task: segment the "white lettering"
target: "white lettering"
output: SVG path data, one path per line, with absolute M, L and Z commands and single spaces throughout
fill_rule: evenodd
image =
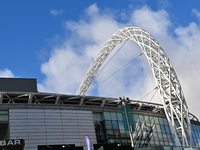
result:
M 9 140 L 7 144 L 8 145 L 13 145 L 13 144 L 12 140 Z
M 3 146 L 7 145 L 6 144 L 6 141 L 0 141 L 0 145 Z
M 12 145 L 21 145 L 21 140 L 19 139 L 15 140 L 4 140 L 0 141 L 0 146 L 4 146 L 9 145 L 7 146 Z
M 20 140 L 14 140 L 14 144 L 17 145 L 17 144 L 20 145 Z

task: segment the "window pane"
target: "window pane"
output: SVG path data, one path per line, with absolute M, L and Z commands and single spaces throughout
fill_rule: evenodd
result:
M 108 112 L 103 112 L 104 120 L 111 120 L 110 113 Z
M 112 126 L 114 129 L 118 129 L 118 122 L 116 121 L 112 121 Z
M 126 137 L 126 133 L 125 130 L 120 130 L 120 133 L 121 137 L 125 138 Z
M 160 125 L 160 126 L 162 133 L 166 133 L 164 125 Z
M 170 129 L 169 126 L 165 125 L 165 129 L 167 133 L 170 133 Z
M 112 129 L 112 125 L 111 121 L 105 121 L 105 125 L 106 129 Z
M 160 145 L 159 141 L 155 141 L 155 145 L 158 146 Z
M 175 123 L 177 127 L 181 127 L 180 126 L 178 122 L 178 120 L 175 120 Z
M 195 126 L 195 130 L 198 130 L 198 126 L 196 124 Z
M 159 123 L 162 125 L 164 125 L 163 119 L 161 118 L 159 118 Z
M 154 116 L 155 124 L 159 124 L 158 119 L 159 118 L 155 117 Z
M 139 115 L 140 122 L 144 122 L 144 118 L 143 115 Z
M 117 113 L 117 120 L 122 121 L 123 121 L 122 114 L 121 113 Z
M 117 120 L 117 118 L 116 113 L 112 113 L 114 112 L 110 113 L 111 115 L 111 120 Z
M 151 115 L 149 118 L 150 119 L 150 123 L 153 124 L 154 124 L 154 119 Z
M 101 113 L 93 113 L 93 117 L 94 121 L 102 121 L 102 118 Z
M 6 110 L 2 110 L 1 112 L 0 110 L 0 114 L 8 114 L 8 111 Z
M 156 125 L 157 132 L 161 132 L 160 125 Z
M 4 110 L 0 111 L 0 121 L 8 121 L 9 120 L 8 117 L 8 111 L 7 110 Z
M 124 126 L 123 121 L 118 121 L 119 127 L 119 129 L 123 129 L 124 131 Z
M 133 116 L 136 123 L 137 123 L 139 119 L 138 115 L 134 114 Z
M 158 133 L 159 140 L 162 141 L 163 141 L 162 133 Z
M 119 130 L 115 130 L 117 129 L 113 130 L 115 137 L 119 137 Z
M 155 140 L 158 140 L 158 136 L 157 133 L 153 133 L 153 136 Z
M 0 115 L 0 121 L 8 121 L 9 119 L 8 120 L 8 115 Z
M 164 125 L 168 125 L 168 120 L 165 118 L 163 118 Z
M 144 116 L 145 120 L 146 123 L 150 123 L 149 118 L 148 116 Z

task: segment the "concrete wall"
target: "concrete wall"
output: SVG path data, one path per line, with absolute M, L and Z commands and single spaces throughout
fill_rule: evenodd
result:
M 89 136 L 91 142 L 91 146 L 96 143 L 96 138 L 92 111 L 63 110 L 59 109 L 58 110 L 42 109 L 9 109 L 9 113 L 10 135 L 10 139 L 14 139 L 16 136 L 20 138 L 25 140 L 25 150 L 37 150 L 37 145 L 49 145 L 70 144 L 74 144 L 77 146 L 84 146 L 84 149 L 86 150 L 85 135 Z

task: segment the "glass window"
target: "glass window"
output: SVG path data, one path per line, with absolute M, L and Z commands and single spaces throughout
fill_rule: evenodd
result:
M 200 136 L 200 132 L 198 131 L 197 130 L 198 138 Z
M 117 120 L 117 118 L 116 113 L 111 112 L 110 114 L 111 116 L 111 120 Z
M 154 117 L 155 123 L 155 124 L 159 124 L 158 119 L 158 117 Z
M 144 122 L 144 116 L 143 115 L 139 115 L 140 122 Z
M 181 127 L 180 126 L 178 122 L 178 120 L 175 120 L 175 123 L 177 127 Z
M 144 116 L 145 121 L 146 123 L 150 123 L 149 118 L 148 116 Z
M 103 112 L 104 121 L 105 120 L 111 120 L 111 117 L 109 112 Z
M 198 131 L 200 131 L 200 126 L 198 126 Z
M 165 144 L 164 145 L 168 146 L 170 144 L 166 141 L 164 142 Z
M 159 124 L 164 125 L 163 119 L 161 118 L 159 118 Z
M 93 117 L 94 121 L 102 121 L 102 118 L 101 113 L 93 113 Z
M 115 129 L 113 131 L 115 136 L 119 137 L 119 130 Z
M 122 114 L 121 113 L 117 113 L 117 120 L 122 121 L 123 121 Z
M 108 143 L 110 144 L 115 143 L 115 139 L 108 139 Z
M 162 134 L 163 136 L 164 141 L 168 141 L 168 138 L 166 134 Z
M 164 125 L 166 133 L 170 133 L 170 129 L 168 125 Z
M 196 124 L 195 126 L 195 130 L 197 131 L 198 130 L 198 126 Z
M 137 114 L 134 114 L 133 116 L 136 123 L 139 121 L 139 118 Z
M 113 135 L 113 130 L 106 130 L 108 135 Z
M 193 125 L 193 130 L 196 130 L 194 123 Z
M 160 145 L 164 145 L 164 142 L 160 141 Z
M 153 133 L 153 136 L 155 140 L 158 140 L 158 136 L 157 133 Z
M 156 127 L 155 126 L 157 125 L 153 124 L 152 126 L 153 132 L 157 132 Z
M 164 150 L 171 150 L 171 147 L 168 147 L 164 146 L 164 148 L 163 146 Z
M 154 146 L 155 144 L 153 140 L 151 140 L 150 143 L 151 146 Z
M 119 129 L 123 129 L 124 131 L 124 126 L 123 121 L 118 121 L 119 127 Z
M 112 126 L 114 129 L 118 129 L 118 122 L 116 121 L 112 121 Z
M 158 133 L 158 137 L 160 141 L 163 141 L 162 133 Z
M 0 111 L 0 121 L 8 121 L 9 119 L 8 114 L 9 114 L 7 110 L 4 110 Z
M 160 125 L 160 126 L 162 133 L 166 133 L 165 128 L 165 126 L 164 125 Z
M 170 146 L 176 146 L 172 144 L 174 143 L 170 142 L 169 143 Z
M 8 121 L 9 120 L 8 115 L 0 115 L 0 121 Z
M 155 141 L 155 145 L 158 146 L 160 145 L 159 141 Z
M 157 132 L 161 132 L 160 125 L 157 124 L 156 126 Z
M 153 124 L 154 124 L 154 119 L 151 115 L 149 118 L 150 119 L 150 123 Z
M 193 124 L 191 124 L 191 129 L 194 130 Z
M 120 135 L 123 139 L 124 138 L 126 137 L 126 133 L 125 130 L 120 130 Z
M 168 120 L 165 118 L 163 118 L 164 125 L 168 125 Z
M 200 131 L 199 125 L 198 127 L 197 125 L 197 130 Z
M 112 129 L 112 122 L 110 121 L 105 121 L 105 125 L 106 129 Z
M 116 139 L 116 143 L 121 143 L 121 140 L 120 139 Z
M 173 147 L 174 150 L 182 150 L 182 147 Z
M 193 137 L 196 137 L 195 132 L 193 129 L 192 132 Z
M 4 115 L 7 114 L 8 116 L 8 111 L 6 110 L 1 110 L 0 113 L 0 115 Z

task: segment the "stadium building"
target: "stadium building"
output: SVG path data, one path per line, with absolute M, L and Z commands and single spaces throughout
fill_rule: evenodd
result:
M 118 103 L 118 98 L 95 97 L 89 96 L 66 95 L 62 94 L 44 93 L 37 92 L 36 83 L 36 79 L 26 79 L 0 78 L 0 85 L 0 136 L 1 140 L 14 139 L 25 139 L 25 150 L 35 150 L 45 146 L 46 148 L 60 145 L 68 147 L 68 145 L 73 144 L 77 147 L 82 146 L 87 149 L 85 138 L 85 136 L 89 136 L 91 148 L 95 144 L 112 144 L 131 145 L 130 135 L 125 130 L 121 110 Z M 148 103 L 140 101 L 132 101 L 128 104 L 132 110 L 132 114 L 135 126 L 135 130 L 133 133 L 133 137 L 134 147 L 173 146 L 177 146 L 175 142 L 162 105 L 153 103 Z M 194 115 L 190 114 L 190 118 L 193 136 L 193 147 L 199 147 L 200 145 L 199 141 L 200 133 L 200 123 Z
M 104 45 L 91 65 L 84 78 L 76 94 L 72 95 L 49 93 L 44 93 L 38 92 L 37 87 L 36 79 L 0 78 L 0 149 L 9 150 L 36 150 L 85 149 L 92 149 L 96 150 L 107 149 L 139 149 L 172 150 L 195 149 L 200 149 L 200 122 L 194 115 L 190 113 L 179 81 L 170 61 L 159 44 L 149 33 L 142 29 L 137 27 L 127 27 L 116 31 Z M 86 96 L 87 90 L 106 58 L 117 45 L 122 42 L 129 40 L 134 40 L 141 48 L 148 61 L 155 79 L 162 98 L 163 105 L 159 104 L 145 102 L 125 99 L 91 96 Z

